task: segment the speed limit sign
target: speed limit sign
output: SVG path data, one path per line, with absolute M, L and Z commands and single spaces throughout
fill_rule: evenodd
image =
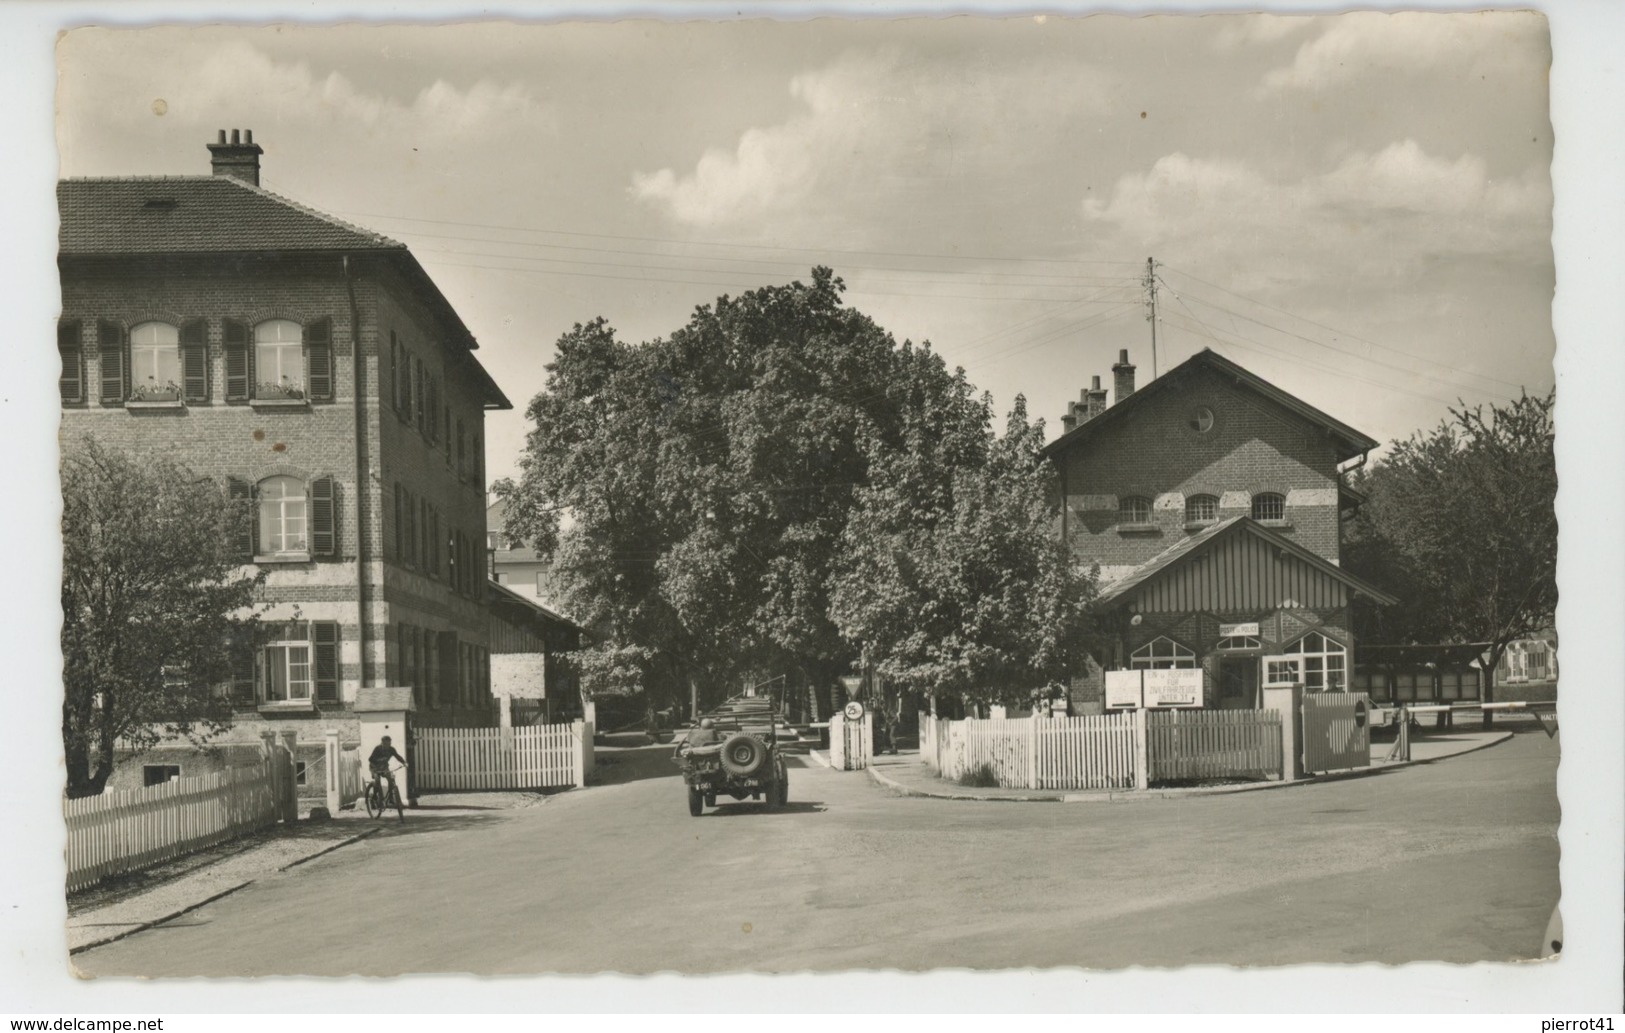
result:
M 854 700 L 847 703 L 843 712 L 846 719 L 852 721 L 856 721 L 861 720 L 864 714 L 864 708 L 861 702 Z

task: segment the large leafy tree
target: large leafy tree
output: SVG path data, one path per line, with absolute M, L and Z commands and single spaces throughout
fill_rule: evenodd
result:
M 848 525 L 860 494 L 880 481 L 921 471 L 937 477 L 936 462 L 974 471 L 990 455 L 986 408 L 927 346 L 900 345 L 866 316 L 841 304 L 842 282 L 820 267 L 809 282 L 764 288 L 698 308 L 688 323 L 669 337 L 638 345 L 621 342 L 602 320 L 577 326 L 560 340 L 545 389 L 529 406 L 532 429 L 517 481 L 496 486 L 507 502 L 509 534 L 549 555 L 574 613 L 599 631 L 597 644 L 580 657 L 588 692 L 642 685 L 654 707 L 696 693 L 709 702 L 747 681 L 790 670 L 821 692 L 864 659 L 879 662 L 880 641 L 854 635 L 832 611 L 831 591 L 854 546 Z
M 133 457 L 86 438 L 65 443 L 61 467 L 63 502 L 62 648 L 64 665 L 63 739 L 70 797 L 100 794 L 113 769 L 116 749 L 145 750 L 167 735 L 203 740 L 230 722 L 230 704 L 213 687 L 231 679 L 231 644 L 253 619 L 253 600 L 262 576 L 241 567 L 234 545 L 251 514 L 228 498 L 222 487 L 165 458 Z
M 1555 617 L 1557 538 L 1553 396 L 1523 396 L 1505 405 L 1453 409 L 1449 421 L 1395 445 L 1389 456 L 1356 482 L 1370 497 L 1352 524 L 1344 560 L 1351 570 L 1391 590 L 1401 601 L 1396 607 L 1361 612 L 1362 636 L 1369 641 L 1483 643 L 1488 644 L 1486 690 L 1493 699 L 1493 672 L 1509 643 L 1547 629 Z
M 1024 399 L 1018 397 L 1003 435 L 995 438 L 989 425 L 989 404 L 985 399 L 976 406 L 976 419 L 921 435 L 879 463 L 880 472 L 862 492 L 848 530 L 833 593 L 834 615 L 844 635 L 858 644 L 886 687 L 984 702 L 1024 701 L 1041 688 L 1059 689 L 1068 673 L 1081 668 L 1088 644 L 1086 611 L 1094 593 L 1093 574 L 1075 565 L 1057 534 L 1052 465 L 1042 459 L 1043 423 L 1028 423 Z

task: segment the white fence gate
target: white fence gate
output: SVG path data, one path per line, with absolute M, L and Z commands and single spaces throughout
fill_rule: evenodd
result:
M 583 786 L 593 762 L 592 724 L 577 720 L 572 723 L 505 728 L 428 728 L 415 731 L 411 775 L 415 787 L 422 789 L 508 789 Z
M 270 758 L 263 764 L 227 768 L 219 772 L 171 780 L 161 785 L 64 801 L 64 812 L 67 828 L 67 891 L 72 892 L 89 886 L 108 876 L 135 871 L 277 823 L 280 813 Z
M 830 745 L 829 757 L 832 768 L 840 770 L 861 770 L 869 767 L 873 756 L 874 716 L 872 712 L 865 711 L 860 721 L 848 721 L 844 714 L 838 712 L 831 717 L 829 725 Z

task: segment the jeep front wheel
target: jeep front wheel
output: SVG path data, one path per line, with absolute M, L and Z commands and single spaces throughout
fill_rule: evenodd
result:
M 699 789 L 692 787 L 688 787 L 688 808 L 691 816 L 696 817 L 701 816 L 704 806 L 704 795 Z

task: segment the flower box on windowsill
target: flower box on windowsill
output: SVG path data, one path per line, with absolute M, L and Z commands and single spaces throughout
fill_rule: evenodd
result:
M 313 699 L 303 699 L 299 700 L 287 700 L 265 701 L 260 703 L 257 708 L 260 713 L 265 714 L 315 712 L 315 704 Z
M 294 564 L 308 563 L 312 560 L 309 552 L 285 552 L 274 554 L 260 554 L 255 556 L 253 562 L 260 565 Z
M 257 395 L 250 400 L 250 405 L 257 410 L 285 410 L 308 411 L 310 407 L 309 400 L 302 396 L 295 397 L 283 396 L 267 396 Z
M 124 403 L 127 410 L 140 411 L 163 410 L 180 410 L 186 408 L 185 403 L 179 397 L 167 398 L 158 398 L 137 396 L 131 398 Z

